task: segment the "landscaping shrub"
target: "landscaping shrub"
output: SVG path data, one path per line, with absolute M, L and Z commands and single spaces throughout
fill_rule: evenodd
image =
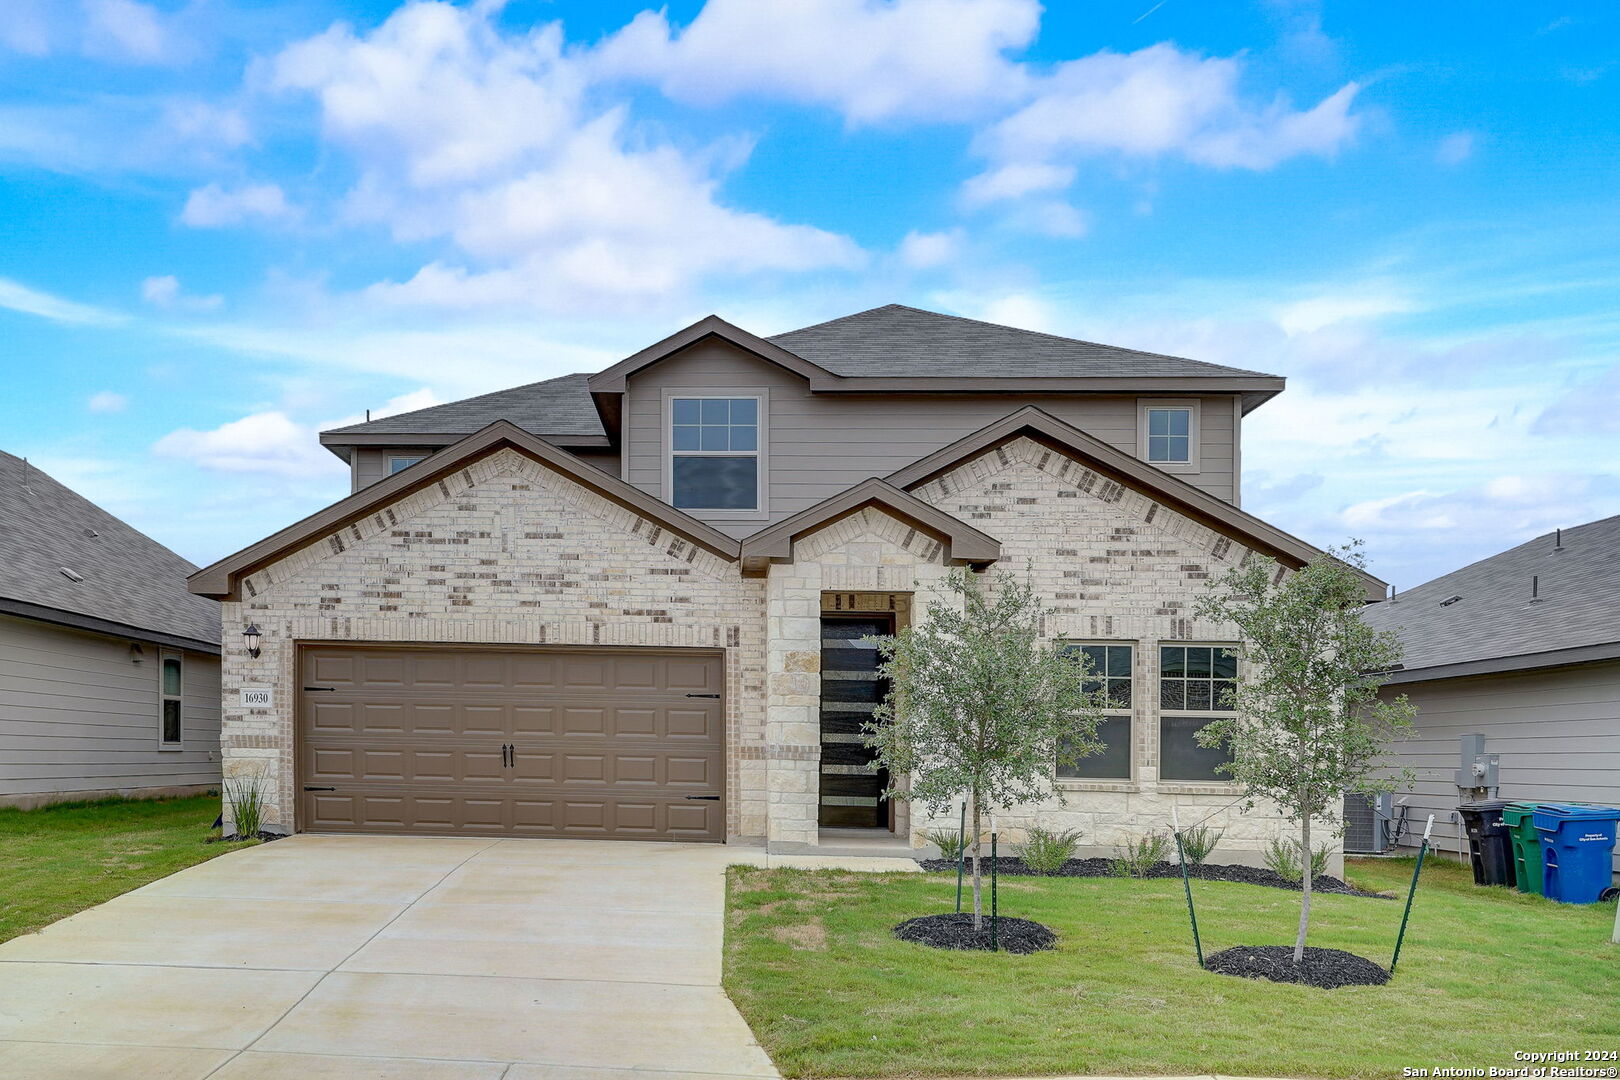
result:
M 1275 838 L 1268 843 L 1264 856 L 1265 865 L 1288 881 L 1302 882 L 1302 849 L 1299 841 L 1291 838 Z M 1310 859 L 1313 880 L 1325 874 L 1330 848 L 1325 845 L 1319 848 L 1313 848 Z
M 1022 847 L 1022 860 L 1029 869 L 1041 874 L 1050 874 L 1062 868 L 1073 855 L 1082 835 L 1079 829 L 1051 830 L 1032 825 L 1027 831 L 1025 841 Z
M 261 775 L 251 774 L 227 779 L 223 782 L 224 798 L 229 812 L 227 816 L 234 827 L 236 837 L 247 839 L 258 837 L 263 825 L 264 799 L 260 784 Z
M 1193 866 L 1201 866 L 1217 846 L 1224 834 L 1224 830 L 1216 829 L 1202 825 L 1187 829 L 1181 833 L 1182 849 L 1189 864 Z
M 955 860 L 959 858 L 964 846 L 963 835 L 959 829 L 943 828 L 938 828 L 925 831 L 926 839 L 938 848 L 942 859 Z
M 1145 878 L 1157 864 L 1165 861 L 1173 841 L 1164 833 L 1152 832 L 1116 848 L 1116 857 L 1109 865 L 1114 876 Z

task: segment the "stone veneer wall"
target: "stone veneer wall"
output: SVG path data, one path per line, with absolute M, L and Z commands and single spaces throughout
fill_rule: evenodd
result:
M 1130 781 L 1059 780 L 1062 796 L 1001 815 L 998 822 L 1014 839 L 1030 824 L 1081 829 L 1085 847 L 1099 854 L 1124 841 L 1168 826 L 1174 806 L 1184 827 L 1214 813 L 1209 824 L 1226 830 L 1219 859 L 1257 861 L 1264 842 L 1285 833 L 1275 806 L 1242 813 L 1233 784 L 1162 781 L 1158 775 L 1157 645 L 1161 642 L 1225 643 L 1236 639 L 1235 627 L 1198 621 L 1192 610 L 1208 579 L 1250 557 L 1249 549 L 1058 452 L 1027 438 L 1018 438 L 969 461 L 912 491 L 915 495 L 997 537 L 1004 547 L 1000 567 L 1022 575 L 1028 567 L 1038 591 L 1056 611 L 1044 629 L 1046 638 L 1134 644 L 1133 777 Z M 920 812 L 913 817 L 913 844 L 922 844 L 921 829 L 956 821 L 926 821 Z
M 241 601 L 224 604 L 224 714 L 221 744 L 226 777 L 263 775 L 270 822 L 291 829 L 295 810 L 293 740 L 296 679 L 294 642 L 321 641 L 676 646 L 723 649 L 726 657 L 728 836 L 765 834 L 765 582 L 740 577 L 737 567 L 514 450 L 503 449 L 247 577 Z M 237 690 L 245 685 L 274 687 L 274 709 L 242 709 Z M 239 629 L 251 620 L 263 632 L 261 657 L 251 660 L 240 645 Z

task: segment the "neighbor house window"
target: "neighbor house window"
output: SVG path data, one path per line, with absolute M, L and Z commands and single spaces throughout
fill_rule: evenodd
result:
M 761 507 L 761 397 L 679 397 L 670 399 L 670 502 L 679 509 L 702 511 L 758 511 Z
M 182 709 L 183 705 L 183 682 L 182 657 L 178 654 L 164 652 L 161 656 L 160 669 L 160 743 L 166 747 L 179 747 L 183 741 Z
M 1126 644 L 1080 644 L 1067 647 L 1084 655 L 1089 659 L 1088 691 L 1102 693 L 1106 702 L 1105 716 L 1097 729 L 1097 736 L 1104 748 L 1099 752 L 1081 757 L 1070 763 L 1059 763 L 1056 775 L 1067 778 L 1117 780 L 1129 780 L 1132 775 L 1131 744 L 1133 695 L 1133 646 Z
M 1176 471 L 1197 471 L 1199 464 L 1199 403 L 1194 400 L 1139 401 L 1139 456 L 1150 463 Z
M 1162 779 L 1190 781 L 1229 781 L 1232 777 L 1220 768 L 1232 760 L 1228 749 L 1201 746 L 1196 740 L 1197 733 L 1214 718 L 1231 714 L 1230 696 L 1237 677 L 1237 658 L 1234 645 L 1168 645 L 1160 647 L 1160 775 Z
M 423 460 L 426 455 L 416 456 L 389 456 L 388 461 L 388 471 L 389 475 L 395 474 Z

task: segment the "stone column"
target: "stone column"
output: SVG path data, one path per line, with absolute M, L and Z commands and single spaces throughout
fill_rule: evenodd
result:
M 819 563 L 772 564 L 767 583 L 767 680 L 766 684 L 767 838 L 769 845 L 814 845 L 818 839 L 820 751 L 820 596 L 823 575 Z

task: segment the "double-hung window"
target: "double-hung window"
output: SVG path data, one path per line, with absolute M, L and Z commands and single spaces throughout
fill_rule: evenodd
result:
M 181 655 L 177 653 L 163 652 L 160 657 L 160 688 L 159 725 L 160 745 L 166 749 L 179 749 L 183 744 L 183 723 L 182 719 L 183 701 L 183 663 Z
M 1160 775 L 1162 779 L 1201 782 L 1230 780 L 1231 776 L 1221 768 L 1232 760 L 1226 747 L 1205 747 L 1196 742 L 1196 735 L 1209 721 L 1232 713 L 1230 698 L 1237 676 L 1237 652 L 1233 645 L 1164 645 L 1160 647 Z
M 676 397 L 669 399 L 671 461 L 669 476 L 670 501 L 676 508 L 701 512 L 756 512 L 762 509 L 761 416 L 762 399 L 756 396 L 736 397 Z
M 1169 471 L 1194 472 L 1199 471 L 1199 402 L 1195 399 L 1139 400 L 1139 458 Z
M 1057 768 L 1058 777 L 1092 780 L 1130 780 L 1132 775 L 1133 646 L 1128 644 L 1079 644 L 1066 647 L 1084 654 L 1089 662 L 1086 690 L 1103 695 L 1106 712 L 1095 734 L 1104 747 L 1101 751 L 1066 762 L 1060 761 Z

